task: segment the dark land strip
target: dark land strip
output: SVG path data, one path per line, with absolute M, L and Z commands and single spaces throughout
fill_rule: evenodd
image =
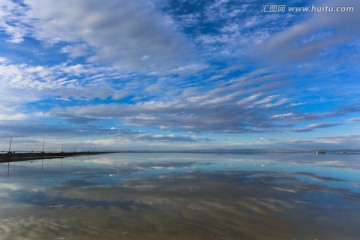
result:
M 0 154 L 0 163 L 9 162 L 25 161 L 30 160 L 38 160 L 45 159 L 60 158 L 71 157 L 75 156 L 96 155 L 114 153 L 112 152 L 32 152 L 24 153 L 9 152 Z

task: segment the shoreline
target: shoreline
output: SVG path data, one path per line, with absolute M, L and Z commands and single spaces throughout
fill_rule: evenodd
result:
M 171 153 L 194 154 L 241 154 L 302 154 L 306 154 L 325 155 L 325 152 L 317 153 L 317 151 L 263 151 L 209 151 L 106 151 L 102 152 L 0 152 L 0 163 L 14 162 L 32 160 L 50 159 L 70 157 L 79 156 L 96 155 L 116 153 L 128 153 L 132 154 L 141 153 Z M 330 151 L 326 151 L 326 155 L 330 154 L 331 155 L 335 154 L 344 155 L 349 155 L 360 154 L 360 152 L 352 152 Z
M 15 162 L 31 160 L 51 159 L 78 156 L 94 155 L 109 154 L 114 152 L 38 152 L 20 153 L 12 152 L 8 152 L 6 153 L 0 153 L 0 163 Z

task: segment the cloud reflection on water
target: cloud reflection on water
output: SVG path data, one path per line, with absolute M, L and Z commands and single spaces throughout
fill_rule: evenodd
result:
M 241 165 L 236 165 L 234 159 L 216 165 L 212 160 L 213 156 L 190 156 L 182 160 L 177 158 L 166 161 L 166 155 L 157 161 L 144 159 L 140 161 L 124 157 L 116 162 L 114 155 L 112 163 L 101 164 L 78 158 L 75 163 L 65 160 L 65 166 L 47 164 L 40 176 L 37 169 L 34 176 L 30 171 L 25 175 L 18 175 L 17 166 L 24 170 L 26 163 L 15 165 L 14 175 L 1 183 L 0 188 L 7 195 L 0 195 L 0 202 L 7 205 L 7 209 L 0 208 L 0 240 L 15 239 L 153 239 L 243 239 L 249 240 L 264 239 L 324 239 L 333 240 L 344 239 L 355 240 L 359 234 L 357 224 L 360 220 L 356 212 L 360 207 L 360 194 L 349 189 L 329 186 L 323 183 L 346 182 L 342 179 L 316 173 L 315 165 L 312 172 L 299 171 L 299 165 L 292 171 L 280 171 L 274 168 L 278 162 L 283 170 L 293 159 L 288 155 L 289 161 L 282 162 L 274 157 L 269 157 L 272 164 L 265 167 L 259 167 L 265 160 L 258 156 L 239 156 Z M 109 171 L 118 170 L 115 175 L 109 177 Z M 303 181 L 299 176 L 308 177 L 311 181 Z M 194 172 L 191 168 L 195 166 L 199 169 Z M 245 165 L 247 157 L 251 165 Z M 226 156 L 216 157 L 226 160 Z M 253 166 L 257 166 L 257 170 L 252 170 Z

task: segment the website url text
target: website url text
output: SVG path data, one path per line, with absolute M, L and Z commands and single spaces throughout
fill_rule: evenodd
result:
M 262 9 L 261 12 L 270 13 L 275 13 L 296 12 L 354 12 L 354 7 L 352 6 L 336 6 L 338 7 L 333 6 L 329 6 L 325 5 L 319 6 L 311 5 L 313 6 L 300 6 L 302 7 L 296 6 L 276 5 L 262 5 Z

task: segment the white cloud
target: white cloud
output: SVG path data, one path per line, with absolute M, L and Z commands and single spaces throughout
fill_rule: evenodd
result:
M 94 62 L 111 63 L 121 68 L 145 72 L 153 71 L 160 72 L 167 71 L 191 64 L 190 59 L 194 56 L 192 47 L 186 37 L 177 30 L 177 26 L 171 18 L 158 10 L 150 1 L 144 1 L 136 0 L 132 1 L 122 0 L 117 1 L 105 0 L 100 3 L 96 0 L 80 0 L 76 1 L 68 0 L 59 1 L 45 0 L 24 0 L 25 7 L 11 1 L 1 1 L 0 16 L 3 23 L 0 27 L 12 36 L 12 42 L 20 42 L 24 36 L 29 35 L 49 44 L 59 43 L 68 44 L 62 48 L 62 52 L 68 53 L 72 57 L 86 56 L 92 54 L 87 59 Z M 13 24 L 7 24 L 11 20 Z
M 116 88 L 121 85 L 123 90 L 128 94 L 137 89 L 133 86 L 129 87 L 124 87 L 125 84 L 132 84 L 136 83 L 131 76 L 115 67 L 107 67 L 90 64 L 74 64 L 72 65 L 67 63 L 56 65 L 50 67 L 37 65 L 21 64 L 15 64 L 6 58 L 1 57 L 0 66 L 0 99 L 3 99 L 0 105 L 7 103 L 14 108 L 16 104 L 31 102 L 53 96 L 59 99 L 76 98 L 81 98 L 85 100 L 90 99 L 99 98 L 103 99 L 116 94 Z M 118 80 L 116 84 L 109 84 L 114 79 Z M 139 84 L 138 89 L 142 86 Z
M 350 149 L 359 149 L 360 145 L 359 146 L 360 140 L 360 135 L 347 135 L 345 134 L 341 136 L 331 135 L 324 137 L 316 137 L 311 139 L 311 140 L 289 139 L 286 141 L 281 141 L 283 140 L 278 141 L 278 146 L 282 148 L 296 149 L 300 149 L 302 150 L 306 149 L 310 150 L 327 149 L 331 150 Z
M 75 57 L 73 58 L 84 56 L 88 56 L 89 54 L 90 49 L 85 45 L 87 44 L 75 44 L 73 45 L 68 45 L 64 47 L 61 49 L 63 53 L 68 53 L 70 57 Z
M 254 103 L 255 105 L 259 105 L 266 104 L 274 100 L 275 99 L 276 99 L 280 96 L 274 95 L 270 95 L 272 96 L 268 96 L 262 99 L 255 102 Z
M 243 132 L 272 131 L 279 126 L 274 125 L 268 116 L 274 108 L 280 106 L 286 109 L 288 104 L 288 98 L 281 94 L 272 94 L 279 88 L 283 87 L 284 83 L 278 80 L 283 78 L 284 74 L 269 74 L 264 69 L 261 71 L 255 71 L 246 75 L 231 79 L 225 82 L 213 83 L 216 87 L 205 85 L 194 88 L 190 87 L 174 86 L 178 91 L 170 96 L 165 94 L 144 102 L 138 102 L 134 104 L 99 104 L 75 107 L 71 107 L 64 109 L 58 108 L 51 110 L 51 115 L 62 117 L 71 121 L 75 119 L 86 121 L 89 119 L 111 119 L 116 120 L 125 125 L 130 126 L 150 126 L 163 129 L 172 129 L 181 131 L 202 132 L 206 131 L 219 132 Z M 162 86 L 162 80 L 156 84 L 152 83 L 147 86 L 143 83 L 136 96 L 140 96 L 145 91 L 171 91 L 167 86 Z M 131 82 L 128 92 L 138 88 L 137 82 Z
M 188 65 L 180 66 L 171 70 L 171 73 L 195 73 L 205 69 L 208 67 L 206 64 L 190 64 Z
M 30 110 L 25 107 L 29 103 L 51 98 L 58 100 L 72 98 L 81 98 L 84 100 L 97 98 L 104 99 L 114 95 L 114 86 L 109 86 L 108 81 L 114 77 L 123 78 L 127 78 L 125 73 L 120 74 L 118 69 L 110 67 L 100 67 L 89 64 L 85 65 L 79 64 L 72 65 L 66 64 L 62 64 L 49 67 L 36 65 L 20 64 L 14 64 L 8 58 L 0 57 L 0 121 L 6 121 L 23 120 L 29 117 L 34 113 L 34 109 Z
M 342 1 L 336 0 L 331 0 L 324 3 L 322 5 L 331 6 L 350 6 L 354 7 L 354 12 L 346 12 L 342 13 L 330 12 L 320 12 L 316 13 L 309 19 L 284 30 L 275 35 L 253 50 L 253 54 L 263 59 L 267 59 L 272 62 L 275 60 L 281 62 L 300 62 L 314 58 L 326 48 L 340 44 L 357 40 L 360 36 L 360 30 L 355 22 L 360 22 L 360 2 L 355 0 Z
M 27 115 L 23 114 L 24 113 L 19 113 L 8 111 L 9 112 L 5 113 L 4 112 L 0 114 L 0 121 L 4 121 L 21 120 L 26 119 Z
M 348 123 L 356 123 L 360 122 L 360 118 L 350 118 L 345 121 Z
M 281 114 L 276 114 L 270 117 L 272 119 L 285 119 L 293 116 L 295 114 L 291 113 L 285 113 Z
M 1 0 L 0 3 L 0 30 L 3 30 L 9 34 L 11 38 L 7 41 L 14 43 L 19 43 L 23 41 L 24 34 L 25 36 L 27 32 L 27 26 L 20 21 L 13 20 L 13 16 L 21 17 L 25 9 L 23 6 L 12 1 L 6 0 Z
M 303 128 L 295 129 L 292 131 L 297 132 L 310 132 L 320 128 L 326 128 L 333 127 L 341 125 L 341 123 L 336 123 L 329 122 L 325 123 L 320 123 L 314 124 L 310 124 L 307 126 Z

